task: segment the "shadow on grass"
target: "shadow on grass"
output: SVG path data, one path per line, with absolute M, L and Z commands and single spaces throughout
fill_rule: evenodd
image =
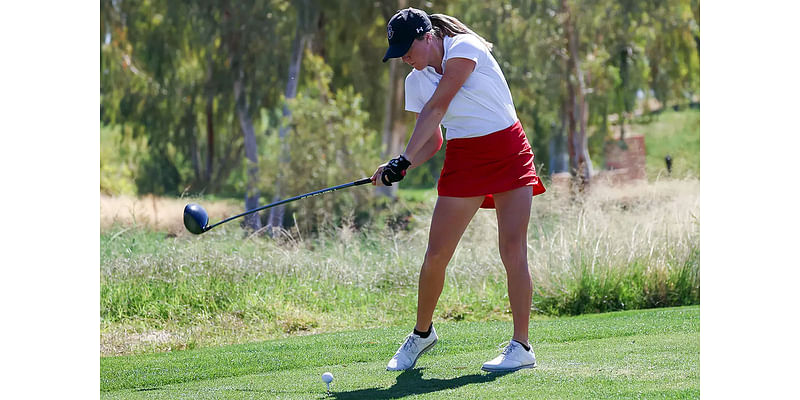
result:
M 448 389 L 452 389 L 471 384 L 478 383 L 484 383 L 492 381 L 509 373 L 472 374 L 450 379 L 422 379 L 422 374 L 421 369 L 415 369 L 411 370 L 407 370 L 398 375 L 396 382 L 393 386 L 385 389 L 381 388 L 362 389 L 346 392 L 334 392 L 329 395 L 330 398 L 339 399 L 396 399 L 411 395 L 423 394 Z

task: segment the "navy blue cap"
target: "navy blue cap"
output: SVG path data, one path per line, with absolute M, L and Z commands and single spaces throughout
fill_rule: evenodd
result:
M 428 16 L 424 11 L 412 8 L 409 8 L 398 11 L 389 21 L 387 27 L 387 35 L 389 47 L 382 61 L 385 62 L 390 58 L 402 57 L 407 53 L 416 37 L 432 29 L 432 25 Z

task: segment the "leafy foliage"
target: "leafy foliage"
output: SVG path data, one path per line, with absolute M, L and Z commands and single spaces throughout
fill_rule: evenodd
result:
M 303 68 L 308 84 L 299 91 L 297 97 L 289 101 L 292 117 L 287 121 L 292 131 L 287 135 L 289 159 L 288 165 L 278 164 L 279 152 L 273 151 L 265 169 L 275 171 L 265 183 L 264 191 L 268 190 L 272 179 L 281 180 L 286 184 L 286 194 L 291 196 L 345 183 L 370 176 L 379 162 L 379 139 L 377 131 L 367 127 L 368 113 L 362 110 L 363 99 L 350 87 L 331 91 L 332 70 L 321 57 L 308 52 L 303 59 Z M 290 206 L 285 226 L 290 226 L 296 221 L 301 232 L 309 232 L 329 224 L 340 225 L 342 217 L 352 222 L 354 218 L 363 216 L 353 215 L 354 210 L 364 210 L 371 196 L 370 190 L 346 190 L 330 196 L 315 196 Z
M 100 192 L 109 195 L 134 195 L 138 191 L 134 184 L 140 160 L 137 154 L 146 153 L 146 141 L 134 139 L 124 133 L 122 127 L 118 126 L 116 128 L 102 127 L 100 131 Z
M 311 36 L 310 50 L 328 66 L 330 75 L 325 85 L 332 99 L 352 108 L 352 101 L 358 97 L 362 124 L 376 130 L 385 122 L 388 68 L 379 61 L 386 47 L 385 21 L 402 5 L 456 16 L 495 45 L 494 54 L 505 74 L 520 118 L 544 174 L 562 168 L 557 161 L 565 149 L 565 109 L 568 51 L 561 0 L 468 1 L 464 0 L 411 1 L 383 0 L 368 3 L 352 0 L 338 2 L 273 0 L 182 2 L 159 0 L 136 2 L 102 0 L 100 6 L 101 125 L 128 131 L 133 138 L 146 138 L 147 149 L 136 155 L 137 173 L 117 175 L 140 193 L 178 194 L 184 191 L 242 196 L 247 178 L 242 133 L 235 111 L 234 84 L 240 77 L 246 93 L 245 99 L 254 127 L 260 154 L 269 157 L 271 144 L 278 129 L 292 46 L 299 20 L 312 8 L 318 17 L 308 29 Z M 586 81 L 590 154 L 597 158 L 614 124 L 628 124 L 644 100 L 653 99 L 666 107 L 694 102 L 699 94 L 699 0 L 669 0 L 654 2 L 639 0 L 569 0 L 569 5 L 578 34 L 578 54 Z M 438 173 L 440 154 L 425 167 L 411 172 L 405 187 L 432 186 Z M 301 87 L 322 86 L 319 73 L 304 73 L 299 77 Z M 304 122 L 294 115 L 292 125 L 318 128 L 319 122 Z M 262 181 L 275 182 L 277 175 L 264 170 Z M 350 147 L 349 138 L 337 138 L 330 142 Z M 301 139 L 300 148 L 285 151 L 302 153 L 309 149 Z M 410 128 L 414 117 L 400 116 Z M 300 111 L 313 118 L 324 118 L 308 110 Z
M 234 82 L 240 73 L 246 77 L 246 100 L 252 114 L 259 116 L 261 108 L 271 109 L 279 106 L 281 84 L 288 62 L 281 60 L 290 44 L 281 38 L 289 37 L 295 17 L 289 10 L 287 1 L 269 0 L 250 2 L 210 2 L 206 3 L 165 1 L 131 2 L 106 0 L 101 2 L 101 124 L 126 126 L 134 136 L 147 138 L 148 154 L 141 153 L 143 169 L 136 186 L 139 193 L 180 194 L 186 186 L 193 192 L 224 192 L 232 189 L 227 178 L 242 162 L 243 147 L 241 129 L 235 117 Z

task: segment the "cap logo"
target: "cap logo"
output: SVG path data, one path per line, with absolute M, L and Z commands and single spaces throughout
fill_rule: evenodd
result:
M 388 25 L 388 39 L 392 39 L 394 33 L 391 25 Z
M 416 31 L 417 33 L 421 33 L 424 29 L 423 27 L 419 27 L 415 29 L 417 30 Z

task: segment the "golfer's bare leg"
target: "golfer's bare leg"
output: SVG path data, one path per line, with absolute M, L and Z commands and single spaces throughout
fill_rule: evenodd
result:
M 527 344 L 532 293 L 532 285 L 527 260 L 527 231 L 532 199 L 532 186 L 526 186 L 494 195 L 498 224 L 499 246 L 501 258 L 507 273 L 509 299 L 511 307 L 514 326 L 513 339 Z
M 420 331 L 427 331 L 431 323 L 434 310 L 443 287 L 446 267 L 450 260 L 463 233 L 482 202 L 484 196 L 467 198 L 439 197 L 434 208 L 427 249 L 419 277 L 418 303 L 416 329 Z

